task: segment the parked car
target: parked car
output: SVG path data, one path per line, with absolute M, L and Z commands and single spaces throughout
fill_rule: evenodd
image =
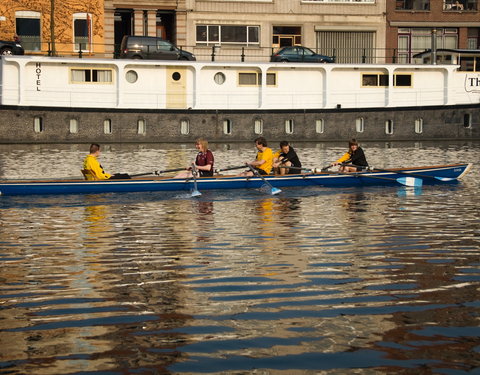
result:
M 324 63 L 333 63 L 334 59 L 328 56 L 324 55 L 317 54 L 310 49 L 306 47 L 300 46 L 289 46 L 281 49 L 272 55 L 270 61 L 273 62 L 301 62 Z
M 196 60 L 195 55 L 191 53 L 178 48 L 171 43 L 161 38 L 144 36 L 124 36 L 121 43 L 121 47 L 120 58 L 143 59 L 174 60 L 185 60 L 194 61 Z
M 0 41 L 0 55 L 22 55 L 24 54 L 24 50 L 20 42 L 12 41 Z

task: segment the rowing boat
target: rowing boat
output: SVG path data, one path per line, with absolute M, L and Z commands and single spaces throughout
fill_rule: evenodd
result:
M 378 185 L 398 185 L 417 186 L 423 184 L 430 184 L 454 182 L 463 177 L 471 167 L 471 163 L 461 164 L 389 169 L 371 169 L 367 171 L 355 173 L 346 173 L 311 170 L 302 170 L 299 174 L 244 177 L 218 174 L 212 177 L 204 177 L 193 179 L 181 179 L 170 177 L 138 177 L 130 179 L 125 179 L 90 181 L 78 179 L 32 180 L 6 180 L 0 181 L 0 195 L 6 196 L 19 195 L 65 194 L 86 194 L 132 192 L 175 191 L 191 191 L 195 188 L 199 190 L 224 189 L 252 189 L 262 188 L 266 184 L 279 193 L 279 187 L 310 187 L 314 186 L 337 187 L 356 187 Z

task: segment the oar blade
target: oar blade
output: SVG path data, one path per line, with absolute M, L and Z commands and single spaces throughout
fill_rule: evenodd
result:
M 423 183 L 423 182 L 421 179 L 413 177 L 401 177 L 396 179 L 397 182 L 403 185 L 413 187 L 421 187 Z
M 271 189 L 271 195 L 275 195 L 281 193 L 281 189 L 280 189 L 273 187 Z
M 440 181 L 445 182 L 453 181 L 457 180 L 456 178 L 452 178 L 444 177 L 435 176 L 434 178 Z
M 198 197 L 202 195 L 202 193 L 200 191 L 196 190 L 192 190 L 191 195 L 191 197 Z

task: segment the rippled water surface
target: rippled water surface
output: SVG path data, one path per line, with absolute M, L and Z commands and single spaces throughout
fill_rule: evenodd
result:
M 468 162 L 476 164 L 460 184 L 424 185 L 421 190 L 401 187 L 283 189 L 276 197 L 257 190 L 206 191 L 197 199 L 186 193 L 146 193 L 26 197 L 0 197 L 0 374 L 182 374 L 205 373 L 230 374 L 472 374 L 480 372 L 480 265 L 479 178 L 480 146 L 478 142 L 429 144 L 364 144 L 369 163 L 381 167 Z M 0 145 L 0 178 L 28 178 L 77 176 L 88 145 Z M 191 145 L 106 145 L 101 160 L 107 171 L 137 173 L 186 165 L 195 156 Z M 298 152 L 305 167 L 323 167 L 346 150 L 343 144 L 297 144 Z M 234 165 L 254 157 L 252 144 L 242 145 L 213 145 L 218 168 Z

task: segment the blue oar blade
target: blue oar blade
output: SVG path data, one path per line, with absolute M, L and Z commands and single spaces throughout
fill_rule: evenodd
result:
M 273 187 L 272 186 L 271 193 L 273 195 L 275 195 L 281 193 L 281 189 L 280 189 Z
M 276 188 L 271 185 L 267 183 L 264 183 L 260 188 L 259 190 L 267 194 L 275 195 L 280 193 L 281 191 L 280 189 Z
M 423 182 L 421 179 L 413 177 L 399 177 L 401 178 L 397 178 L 396 181 L 401 184 L 406 186 L 417 187 L 421 187 L 423 183 Z

